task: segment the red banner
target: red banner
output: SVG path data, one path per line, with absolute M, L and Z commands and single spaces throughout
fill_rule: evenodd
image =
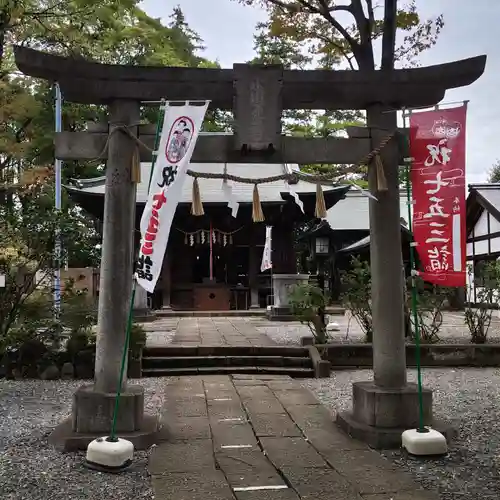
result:
M 466 154 L 465 145 L 466 123 L 466 106 L 455 108 L 412 113 L 410 117 L 410 151 L 412 159 L 411 178 L 413 197 L 413 232 L 420 263 L 420 275 L 425 281 L 438 285 L 452 287 L 465 286 L 466 276 L 466 217 L 465 168 Z

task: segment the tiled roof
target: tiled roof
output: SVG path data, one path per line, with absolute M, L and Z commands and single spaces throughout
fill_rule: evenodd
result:
M 334 230 L 369 230 L 369 198 L 358 190 L 350 190 L 346 195 L 345 199 L 341 200 L 328 211 L 327 220 L 330 226 Z M 406 192 L 401 191 L 400 196 L 400 215 L 406 222 L 408 218 L 408 209 Z

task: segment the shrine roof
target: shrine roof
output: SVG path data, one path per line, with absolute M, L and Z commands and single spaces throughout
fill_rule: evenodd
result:
M 268 164 L 227 164 L 227 173 L 242 177 L 255 179 L 288 173 L 298 169 L 298 165 Z M 226 201 L 221 191 L 222 179 L 208 179 L 198 178 L 202 203 L 222 203 Z M 89 195 L 104 196 L 105 190 L 105 176 L 82 180 L 73 180 L 71 185 L 65 187 L 71 192 L 76 192 Z M 267 183 L 259 184 L 259 193 L 261 202 L 282 202 L 283 198 L 280 193 L 287 193 L 287 186 L 284 180 Z M 141 180 L 137 188 L 137 204 L 146 204 L 151 167 L 151 163 L 141 163 Z M 252 203 L 253 191 L 253 184 L 247 184 L 236 182 L 230 182 L 234 196 L 239 203 Z M 191 163 L 189 167 L 191 171 L 207 173 L 224 173 L 225 163 Z M 291 186 L 296 193 L 311 194 L 316 192 L 316 183 L 301 180 Z M 180 203 L 192 203 L 192 188 L 193 178 L 188 176 L 183 187 Z M 324 186 L 324 191 L 333 191 L 339 189 L 346 189 L 346 186 L 335 186 L 332 183 L 332 187 Z
M 343 253 L 347 254 L 357 252 L 369 247 L 370 243 L 370 235 L 365 237 L 339 250 L 338 249 L 338 253 Z M 408 228 L 402 224 L 401 226 L 402 234 L 407 236 L 410 234 Z
M 500 222 L 500 183 L 483 183 L 479 184 L 469 184 L 469 194 L 467 198 L 466 208 L 467 218 L 467 232 L 469 232 L 475 225 L 483 209 L 487 210 L 496 219 Z
M 341 200 L 327 211 L 327 220 L 332 230 L 369 230 L 369 198 L 361 192 L 356 190 L 350 190 L 346 195 L 345 199 Z M 405 191 L 400 191 L 400 214 L 402 219 L 408 220 L 407 196 Z

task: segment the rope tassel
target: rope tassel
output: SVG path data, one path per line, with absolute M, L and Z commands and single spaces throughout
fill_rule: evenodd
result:
M 384 166 L 381 159 L 379 154 L 378 153 L 375 157 L 375 162 L 377 181 L 377 190 L 380 191 L 387 191 L 388 189 L 387 181 L 384 170 Z
M 324 219 L 328 216 L 327 215 L 326 205 L 322 188 L 320 183 L 317 183 L 316 195 L 315 216 L 317 218 Z
M 258 185 L 254 184 L 253 196 L 252 211 L 252 218 L 253 222 L 261 222 L 265 220 L 260 200 L 260 198 L 258 190 Z
M 137 146 L 134 150 L 132 158 L 131 171 L 131 182 L 136 184 L 140 184 L 141 182 L 141 175 L 140 156 L 139 149 Z
M 202 204 L 199 185 L 197 176 L 193 179 L 192 194 L 192 199 L 191 214 L 195 216 L 204 216 L 204 209 Z

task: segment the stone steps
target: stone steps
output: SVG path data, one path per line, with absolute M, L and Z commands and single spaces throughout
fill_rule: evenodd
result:
M 314 377 L 314 365 L 307 348 L 282 346 L 172 346 L 144 348 L 142 360 L 142 375 L 146 377 L 159 376 L 226 374 L 257 374 L 288 375 L 294 377 Z
M 148 357 L 143 359 L 143 366 L 145 365 L 149 368 L 162 368 L 166 367 L 171 368 L 200 367 L 235 366 L 239 366 L 244 367 L 248 366 L 271 367 L 301 367 L 308 368 L 312 365 L 310 357 L 294 357 L 272 356 L 181 356 L 179 357 Z
M 204 367 L 198 368 L 194 367 L 180 368 L 143 368 L 142 375 L 144 377 L 182 376 L 209 375 L 249 374 L 248 375 L 256 374 L 269 375 L 287 375 L 294 378 L 314 378 L 314 368 L 284 367 L 270 367 L 248 366 L 215 366 L 213 367 Z

